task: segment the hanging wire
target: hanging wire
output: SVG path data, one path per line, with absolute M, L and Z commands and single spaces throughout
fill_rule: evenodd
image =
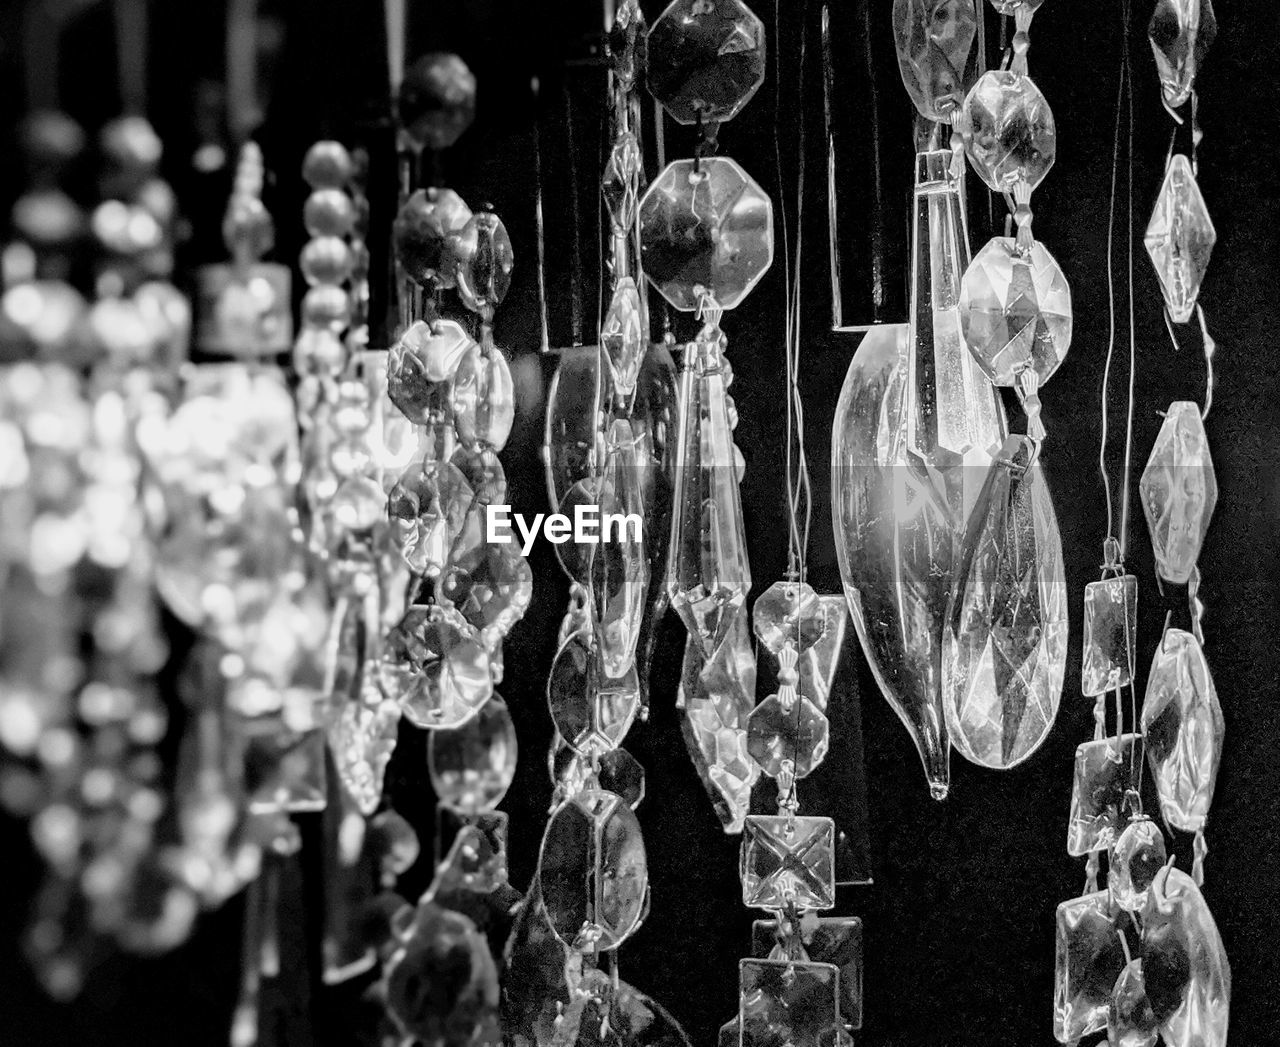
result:
M 1134 288 L 1133 268 L 1134 264 L 1134 206 L 1133 171 L 1134 112 L 1130 47 L 1131 1 L 1122 0 L 1122 18 L 1124 34 L 1122 56 L 1128 117 L 1127 124 L 1128 143 L 1127 148 L 1127 273 L 1129 340 L 1129 363 L 1123 479 L 1119 541 L 1121 563 L 1127 547 L 1130 504 L 1136 351 Z
M 549 327 L 545 264 L 545 230 L 542 180 L 541 135 L 540 80 L 536 76 L 531 79 L 531 92 L 534 112 L 533 133 L 535 213 L 536 269 L 540 330 L 540 351 L 545 353 L 550 351 Z

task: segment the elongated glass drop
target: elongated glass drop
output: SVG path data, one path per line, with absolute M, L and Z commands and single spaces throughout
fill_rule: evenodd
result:
M 596 604 L 596 624 L 601 666 L 606 675 L 615 679 L 633 668 L 649 577 L 649 566 L 642 527 L 644 513 L 643 492 L 649 453 L 646 439 L 636 437 L 629 421 L 617 418 L 608 432 L 605 468 L 598 482 L 598 502 L 602 529 L 609 526 L 609 533 L 602 533 L 592 561 L 592 589 Z

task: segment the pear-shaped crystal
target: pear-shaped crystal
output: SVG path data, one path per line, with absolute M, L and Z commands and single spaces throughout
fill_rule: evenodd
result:
M 1159 1039 L 1158 1024 L 1146 993 L 1141 958 L 1135 958 L 1127 964 L 1115 984 L 1108 1013 L 1108 1047 L 1155 1047 Z
M 1149 23 L 1148 34 L 1159 74 L 1162 92 L 1166 105 L 1175 108 L 1184 104 L 1190 97 L 1205 56 L 1216 36 L 1217 26 L 1211 0 L 1157 0 Z
M 637 439 L 628 420 L 615 419 L 606 438 L 607 448 L 604 470 L 598 481 L 598 506 L 603 528 L 610 527 L 594 550 L 592 565 L 592 591 L 596 606 L 596 627 L 602 668 L 607 677 L 618 678 L 633 668 L 649 577 L 649 565 L 642 532 L 644 472 L 648 465 L 648 445 L 643 436 Z
M 615 286 L 611 303 L 600 331 L 600 344 L 607 360 L 615 388 L 621 395 L 628 396 L 633 390 L 646 347 L 646 340 L 643 328 L 640 296 L 634 280 L 630 277 L 621 277 Z
M 1144 239 L 1145 246 L 1156 272 L 1170 315 L 1175 322 L 1186 322 L 1191 317 L 1216 239 L 1216 232 L 1188 158 L 1180 153 L 1171 157 Z
M 892 13 L 895 44 L 901 77 L 915 107 L 926 120 L 951 123 L 969 87 L 970 56 L 977 31 L 978 17 L 975 0 L 894 0 Z
M 776 656 L 789 642 L 799 654 L 805 652 L 823 637 L 827 626 L 826 612 L 817 595 L 807 583 L 786 580 L 773 583 L 756 601 L 753 610 L 753 625 L 757 638 Z
M 1022 372 L 1032 370 L 1042 386 L 1062 362 L 1070 346 L 1072 326 L 1071 292 L 1058 264 L 1038 241 L 1025 249 L 1012 237 L 993 237 L 974 258 L 965 273 L 961 287 L 960 314 L 965 342 L 993 384 L 1013 388 Z
M 1193 878 L 1169 865 L 1158 874 L 1151 885 L 1142 919 L 1141 951 L 1146 991 L 1166 1044 L 1200 1047 L 1226 1047 L 1229 1022 L 1231 975 L 1227 954 L 1212 914 Z
M 1166 864 L 1167 854 L 1163 835 L 1158 826 L 1147 817 L 1136 817 L 1126 826 L 1113 847 L 1108 870 L 1108 887 L 1113 901 L 1121 908 L 1129 912 L 1141 911 L 1145 904 L 1149 888 L 1155 876 Z
M 471 815 L 493 810 L 502 799 L 514 778 L 517 755 L 517 745 L 515 728 L 505 702 L 495 693 L 471 720 L 454 730 L 430 732 L 428 743 L 428 770 L 439 802 L 463 814 Z
M 1192 634 L 1179 629 L 1167 629 L 1156 650 L 1147 684 L 1141 719 L 1147 758 L 1159 798 L 1162 816 L 1170 825 L 1188 832 L 1203 829 L 1211 804 L 1225 735 L 1225 725 L 1216 690 L 1202 647 Z
M 1060 536 L 1052 503 L 1042 472 L 1035 466 L 1035 442 L 1024 436 L 1010 436 L 992 467 L 963 540 L 944 643 L 943 662 L 945 706 L 952 743 L 963 756 L 986 767 L 1007 768 L 1027 758 L 1044 741 L 1055 720 L 1063 686 L 1068 637 L 1067 597 Z
M 1127 961 L 1122 929 L 1115 917 L 1127 923 L 1129 918 L 1122 912 L 1113 913 L 1108 893 L 1100 890 L 1059 904 L 1056 916 L 1054 1035 L 1059 1044 L 1077 1043 L 1082 1037 L 1106 1028 L 1113 989 Z
M 542 901 L 555 936 L 570 948 L 614 949 L 639 927 L 648 891 L 647 861 L 640 826 L 633 811 L 620 796 L 601 790 L 588 790 L 571 797 L 552 815 L 542 842 L 538 872 Z
M 514 422 L 515 409 L 513 380 L 505 355 L 495 346 L 489 343 L 471 347 L 462 357 L 453 380 L 452 405 L 458 437 L 462 444 L 470 446 L 480 443 L 499 451 L 505 444 Z
M 1136 577 L 1126 574 L 1087 584 L 1085 589 L 1082 682 L 1082 693 L 1090 698 L 1130 684 L 1133 678 L 1136 648 L 1138 586 Z
M 493 693 L 488 653 L 466 621 L 454 610 L 437 606 L 414 605 L 408 608 L 400 623 L 391 631 L 381 666 L 382 683 L 385 691 L 399 701 L 405 715 L 419 727 L 450 729 L 460 726 L 476 714 Z
M 1140 481 L 1139 490 L 1151 538 L 1157 571 L 1161 578 L 1176 584 L 1187 584 L 1195 565 L 1217 501 L 1217 483 L 1199 406 L 1192 402 L 1178 401 L 1170 405 Z
M 1056 151 L 1056 133 L 1053 115 L 1042 93 L 1028 75 L 1010 70 L 990 70 L 982 75 L 966 97 L 957 125 L 962 135 L 966 152 L 975 171 L 995 193 L 1012 193 L 1020 187 L 1026 191 L 1035 189 L 1053 165 Z
M 738 483 L 734 469 L 732 434 L 728 418 L 722 336 L 705 330 L 689 348 L 690 360 L 683 375 L 675 509 L 667 585 L 671 602 L 690 632 L 700 641 L 705 658 L 710 658 L 726 636 L 734 616 L 743 608 L 751 583 Z

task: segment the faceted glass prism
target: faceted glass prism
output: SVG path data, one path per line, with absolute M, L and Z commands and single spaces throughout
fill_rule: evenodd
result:
M 1052 112 L 1045 98 L 1029 76 L 1009 70 L 990 70 L 983 74 L 966 97 L 956 125 L 963 136 L 966 152 L 974 169 L 991 190 L 998 193 L 1013 193 L 1020 187 L 1026 191 L 1035 190 L 1054 163 L 1056 150 L 1056 131 Z
M 1033 371 L 1042 386 L 1063 361 L 1071 343 L 1072 315 L 1070 288 L 1056 261 L 1038 241 L 1024 250 L 1013 237 L 993 237 L 976 255 L 966 271 L 961 285 L 960 316 L 965 341 L 971 353 L 994 384 L 1013 388 L 1024 371 Z
M 613 296 L 600 331 L 600 345 L 607 361 L 614 385 L 618 393 L 628 397 L 632 393 L 647 346 L 647 338 L 644 330 L 640 296 L 634 280 L 630 277 L 621 277 L 614 288 Z
M 556 937 L 568 947 L 578 949 L 594 947 L 604 950 L 614 949 L 637 929 L 643 917 L 648 891 L 647 864 L 640 826 L 630 806 L 619 796 L 600 790 L 588 790 L 574 795 L 555 811 L 546 829 L 541 848 L 538 873 L 542 902 Z
M 747 749 L 766 775 L 777 778 L 788 764 L 796 778 L 804 778 L 825 759 L 829 743 L 829 723 L 825 714 L 806 698 L 796 696 L 793 691 L 789 702 L 777 694 L 769 696 L 755 708 L 748 719 L 747 732 Z
M 806 913 L 793 923 L 806 957 L 816 963 L 832 964 L 839 969 L 839 1015 L 841 1024 L 854 1031 L 862 1027 L 863 940 L 863 922 L 856 916 L 820 917 L 813 913 Z M 753 921 L 752 953 L 759 958 L 784 959 L 778 940 L 778 921 L 774 919 Z
M 547 683 L 548 702 L 553 722 L 565 742 L 576 752 L 584 756 L 600 755 L 617 747 L 629 729 L 639 710 L 640 701 L 639 686 L 634 667 L 618 678 L 611 678 L 602 671 L 599 653 L 588 632 L 569 636 L 556 654 Z
M 475 716 L 492 695 L 493 686 L 488 652 L 476 637 L 474 631 L 456 611 L 438 606 L 415 605 L 408 608 L 400 622 L 390 633 L 380 669 L 384 691 L 399 701 L 405 716 L 418 726 L 426 728 L 457 728 Z
M 1159 1039 L 1159 1027 L 1146 992 L 1141 959 L 1136 957 L 1125 966 L 1113 989 L 1107 1025 L 1109 1047 L 1155 1047 Z
M 1131 820 L 1117 840 L 1111 854 L 1108 871 L 1108 889 L 1115 904 L 1128 912 L 1141 911 L 1145 904 L 1149 888 L 1154 878 L 1167 862 L 1167 854 L 1163 835 L 1158 826 L 1147 817 L 1138 817 Z
M 1062 903 L 1057 907 L 1056 921 L 1054 1035 L 1058 1043 L 1069 1044 L 1106 1027 L 1113 989 L 1126 963 L 1126 954 L 1121 936 L 1123 932 L 1113 919 L 1108 891 L 1099 891 Z
M 1197 1045 L 1201 1047 L 1226 1047 L 1229 1021 L 1231 971 L 1223 943 L 1212 914 L 1193 878 L 1171 865 L 1160 872 L 1152 883 L 1143 913 L 1141 948 L 1146 992 L 1166 1043 Z
M 766 37 L 763 23 L 742 0 L 673 0 L 649 29 L 645 53 L 648 88 L 676 122 L 687 125 L 725 122 L 739 113 L 763 83 L 766 73 Z
M 1168 629 L 1158 645 L 1149 674 L 1141 717 L 1148 762 L 1159 798 L 1162 816 L 1170 825 L 1191 833 L 1203 828 L 1210 808 L 1225 737 L 1225 724 L 1215 685 L 1201 646 L 1192 634 L 1179 629 Z
M 646 277 L 671 305 L 682 311 L 697 311 L 708 296 L 722 309 L 732 309 L 747 295 L 768 269 L 773 259 L 773 218 L 770 197 L 733 159 L 713 156 L 696 160 L 677 160 L 668 165 L 647 189 L 640 205 L 642 257 Z
M 751 815 L 745 819 L 740 865 L 744 905 L 755 908 L 779 910 L 791 907 L 823 910 L 835 907 L 834 822 L 829 818 L 779 815 L 775 816 Z
M 634 226 L 638 206 L 639 188 L 643 172 L 643 159 L 638 139 L 630 132 L 622 132 L 614 142 L 609 159 L 602 176 L 602 192 L 615 232 L 627 232 Z
M 1026 436 L 1009 436 L 989 473 L 961 544 L 956 585 L 943 639 L 943 692 L 951 743 L 969 760 L 993 768 L 1010 768 L 1030 756 L 1049 735 L 1060 703 L 1068 643 L 1067 596 L 1060 535 L 1050 495 L 1042 471 L 1034 467 L 1035 443 Z
M 1196 565 L 1217 499 L 1216 478 L 1199 406 L 1190 401 L 1177 401 L 1170 405 L 1140 480 L 1139 491 L 1151 538 L 1157 571 L 1161 578 L 1175 584 L 1187 584 Z
M 755 602 L 752 615 L 754 631 L 761 642 L 775 657 L 789 642 L 798 653 L 803 653 L 822 638 L 827 624 L 825 611 L 813 589 L 807 583 L 794 581 L 774 582 Z
M 1112 847 L 1126 824 L 1124 810 L 1127 791 L 1136 787 L 1140 775 L 1138 746 L 1141 741 L 1141 735 L 1130 733 L 1116 737 L 1082 743 L 1076 751 L 1072 798 L 1068 828 L 1068 853 L 1077 857 Z
M 739 1017 L 742 1047 L 834 1047 L 840 1028 L 839 995 L 839 969 L 830 964 L 782 959 L 743 959 L 739 965 Z
M 452 731 L 432 731 L 428 738 L 428 771 L 439 802 L 461 813 L 472 815 L 493 810 L 505 795 L 514 777 L 517 755 L 517 743 L 514 725 L 505 701 L 495 692 L 471 720 Z
M 1180 153 L 1171 157 L 1144 239 L 1144 244 L 1154 266 L 1170 316 L 1176 322 L 1186 322 L 1191 318 L 1216 239 L 1216 232 L 1188 158 Z
M 971 66 L 970 57 L 977 31 L 977 12 L 975 0 L 894 0 L 892 15 L 895 43 L 899 67 L 904 86 L 921 116 L 930 121 L 951 123 L 970 83 L 966 78 Z
M 1174 109 L 1183 105 L 1190 97 L 1206 54 L 1216 37 L 1217 27 L 1211 0 L 1157 0 L 1149 23 L 1148 32 L 1160 79 L 1162 93 L 1166 104 Z
M 1131 684 L 1135 665 L 1138 585 L 1136 576 L 1126 574 L 1087 584 L 1085 589 L 1082 688 L 1083 696 L 1092 697 Z

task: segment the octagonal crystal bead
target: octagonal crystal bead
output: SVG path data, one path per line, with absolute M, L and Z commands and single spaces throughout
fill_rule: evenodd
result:
M 1184 154 L 1175 154 L 1171 159 L 1144 238 L 1144 244 L 1153 264 L 1170 314 L 1175 322 L 1186 322 L 1191 317 L 1216 239 L 1216 232 L 1188 159 Z
M 967 154 L 974 169 L 992 190 L 999 193 L 1012 193 L 1021 186 L 1029 192 L 1039 184 L 1053 164 L 1056 151 L 1056 131 L 1052 112 L 1045 98 L 1029 76 L 1009 70 L 991 70 L 982 75 L 966 97 L 957 122 Z
M 1072 327 L 1071 291 L 1055 258 L 1037 241 L 1024 248 L 1013 237 L 993 237 L 974 258 L 963 276 L 960 299 L 960 318 L 966 345 L 994 385 L 1014 387 L 1022 371 L 1034 371 L 1041 386 L 1053 374 L 1069 350 Z
M 437 576 L 445 565 L 452 542 L 463 526 L 474 496 L 471 488 L 462 472 L 451 461 L 410 466 L 388 495 L 387 506 L 403 558 L 412 571 L 431 577 Z
M 1163 97 L 1167 105 L 1175 108 L 1182 105 L 1190 98 L 1195 81 L 1206 54 L 1216 37 L 1217 27 L 1211 0 L 1157 0 L 1149 23 L 1148 34 L 1158 70 Z
M 789 762 L 796 778 L 803 778 L 822 762 L 829 747 L 829 724 L 826 715 L 806 698 L 798 697 L 791 691 L 791 700 L 787 701 L 779 694 L 770 695 L 754 709 L 748 720 L 748 752 L 767 775 L 777 778 Z
M 418 320 L 404 332 L 388 354 L 388 393 L 392 401 L 408 419 L 417 424 L 426 424 L 433 411 L 439 411 L 446 402 L 442 385 L 454 376 L 462 360 L 475 343 L 457 321 L 438 320 L 431 324 Z
M 647 83 L 653 95 L 679 124 L 723 122 L 732 118 L 747 104 L 764 80 L 766 72 L 766 37 L 762 21 L 740 0 L 673 0 L 649 29 L 646 50 Z
M 454 610 L 437 606 L 414 605 L 408 608 L 400 623 L 389 634 L 381 669 L 384 690 L 399 701 L 405 715 L 417 726 L 428 728 L 457 728 L 475 716 L 492 694 L 493 688 L 488 653 L 464 619 Z
M 965 77 L 977 29 L 977 13 L 975 0 L 894 0 L 892 15 L 896 50 L 903 83 L 916 108 L 925 119 L 951 123 L 968 87 Z
M 459 440 L 468 446 L 480 443 L 499 450 L 504 446 L 514 424 L 515 406 L 513 378 L 504 353 L 493 344 L 473 345 L 462 356 L 453 379 L 452 400 L 455 424 Z
M 775 657 L 789 641 L 798 653 L 805 652 L 822 638 L 827 628 L 827 611 L 812 588 L 805 582 L 785 580 L 776 582 L 756 600 L 753 610 L 753 627 L 757 637 Z
M 743 890 L 743 903 L 749 907 L 777 910 L 793 907 L 801 909 L 831 909 L 835 903 L 834 823 L 830 818 L 787 815 L 755 815 L 746 817 L 740 859 L 740 874 Z
M 640 206 L 642 248 L 645 273 L 656 288 L 677 309 L 694 312 L 708 296 L 723 309 L 734 308 L 762 277 L 773 259 L 773 224 L 771 199 L 733 159 L 710 156 L 701 160 L 679 160 L 669 164 L 648 188 Z
M 1188 401 L 1178 401 L 1170 405 L 1139 483 L 1140 495 L 1150 534 L 1158 575 L 1171 583 L 1186 585 L 1196 564 L 1217 499 L 1217 485 L 1199 405 Z

